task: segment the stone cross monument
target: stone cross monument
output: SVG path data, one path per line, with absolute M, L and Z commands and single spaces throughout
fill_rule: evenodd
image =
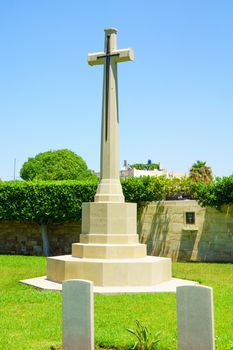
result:
M 80 236 L 80 243 L 72 243 L 72 255 L 68 255 L 48 258 L 48 279 L 59 282 L 70 279 L 83 279 L 93 281 L 94 286 L 115 287 L 152 286 L 171 279 L 171 260 L 167 258 L 146 256 L 146 245 L 138 243 L 137 226 L 137 207 L 135 203 L 125 203 L 119 176 L 119 127 L 117 81 L 117 63 L 126 61 L 133 60 L 133 49 L 117 50 L 116 37 L 117 30 L 113 28 L 105 29 L 105 51 L 88 55 L 88 64 L 93 65 L 104 64 L 102 122 L 101 145 L 101 180 L 97 190 L 94 202 L 82 203 L 82 232 Z
M 119 179 L 119 125 L 118 102 L 117 71 L 117 63 L 127 61 L 133 60 L 133 50 L 129 49 L 117 50 L 117 45 L 116 36 L 117 30 L 113 28 L 105 29 L 105 50 L 106 51 L 88 55 L 88 62 L 90 66 L 104 64 L 103 94 L 102 117 L 101 157 L 101 180 L 95 198 L 95 202 L 124 202 L 124 198 Z

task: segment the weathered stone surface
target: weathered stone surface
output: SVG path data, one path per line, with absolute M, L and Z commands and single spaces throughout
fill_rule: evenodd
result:
M 214 326 L 213 303 L 213 293 L 212 288 L 203 286 L 184 286 L 182 287 L 177 287 L 177 313 L 178 335 L 178 350 L 214 350 Z
M 152 286 L 167 281 L 171 280 L 171 260 L 167 258 L 147 256 L 143 258 L 115 259 L 104 259 L 76 258 L 72 256 L 64 255 L 65 256 L 51 257 L 47 258 L 47 276 L 49 280 L 60 282 L 70 279 L 87 279 L 93 281 L 94 286 Z
M 42 239 L 39 228 L 39 225 L 31 223 L 24 223 L 13 221 L 0 221 L 0 254 L 10 254 L 33 255 L 43 255 L 43 244 Z M 48 235 L 50 247 L 50 252 L 55 255 L 57 255 L 71 252 L 71 244 L 75 242 L 79 239 L 79 235 L 81 230 L 81 223 L 71 223 L 73 222 L 59 225 L 48 225 Z
M 175 260 L 198 261 L 233 261 L 232 257 L 233 245 L 233 214 L 229 206 L 224 207 L 222 212 L 217 211 L 216 209 L 208 208 L 209 209 L 201 208 L 194 200 L 188 201 L 166 201 L 159 203 L 151 203 L 143 209 L 143 213 L 140 219 L 140 230 L 143 243 L 147 244 L 149 254 L 170 257 Z M 185 222 L 185 211 L 195 212 L 195 225 L 187 225 Z
M 68 280 L 62 283 L 62 334 L 63 350 L 94 350 L 94 314 L 93 291 L 93 285 L 91 281 L 79 280 Z

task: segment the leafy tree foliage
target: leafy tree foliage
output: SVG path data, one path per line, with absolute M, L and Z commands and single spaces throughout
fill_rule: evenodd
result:
M 141 177 L 137 178 L 132 177 L 122 180 L 122 186 L 124 195 L 127 202 L 134 202 L 139 204 L 147 202 L 157 201 L 162 200 L 172 200 L 188 198 L 191 199 L 193 198 L 194 185 L 191 179 L 187 177 L 179 178 L 175 178 L 169 179 L 163 176 L 154 177 L 146 176 Z
M 196 185 L 195 192 L 195 197 L 201 206 L 205 207 L 207 206 L 214 207 L 220 210 L 223 205 L 233 205 L 233 175 L 230 175 L 232 176 L 220 178 L 216 178 L 216 180 L 209 184 L 200 183 Z
M 140 163 L 136 163 L 129 166 L 132 168 L 134 168 L 138 170 L 155 170 L 155 169 L 159 170 L 159 164 L 153 163 L 144 164 Z
M 210 167 L 206 165 L 206 162 L 204 161 L 197 161 L 197 162 L 193 164 L 190 170 L 190 178 L 195 182 L 199 182 L 207 184 L 211 183 L 213 179 L 212 171 Z
M 33 158 L 29 158 L 28 161 L 24 163 L 20 171 L 20 175 L 23 180 L 75 180 L 92 179 L 96 176 L 88 169 L 86 162 L 79 156 L 73 152 L 67 149 L 61 149 L 63 150 L 50 151 L 38 154 Z

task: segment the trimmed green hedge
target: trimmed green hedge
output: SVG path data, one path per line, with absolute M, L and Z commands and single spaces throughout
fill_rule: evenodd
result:
M 82 202 L 89 202 L 94 200 L 94 196 L 98 185 L 97 181 L 78 181 L 68 180 L 66 181 L 46 181 L 32 182 L 24 181 L 0 182 L 0 220 L 12 220 L 37 222 L 38 224 L 59 223 L 67 221 L 79 221 L 81 217 L 81 212 Z M 150 177 L 130 178 L 122 180 L 122 188 L 127 202 L 136 202 L 140 206 L 147 202 L 186 198 L 195 198 L 202 207 L 211 206 L 219 209 L 223 204 L 233 204 L 233 175 L 228 177 L 218 178 L 212 183 L 208 185 L 201 183 L 193 183 L 188 177 L 169 179 L 162 177 Z
M 40 181 L 36 182 L 24 181 L 0 182 L 0 220 L 12 220 L 37 222 L 38 224 L 59 223 L 67 221 L 78 221 L 81 217 L 81 212 L 82 202 L 89 202 L 94 200 L 94 196 L 98 185 L 97 181 L 78 181 L 69 180 L 65 181 Z M 139 178 L 130 178 L 121 181 L 126 202 L 137 202 L 139 206 L 143 203 L 165 199 L 177 199 L 181 196 L 185 197 L 192 198 L 192 184 L 188 178 L 178 179 L 167 179 L 163 177 L 143 177 Z
M 97 187 L 97 182 L 81 181 L 75 181 L 70 180 L 66 181 L 52 181 L 28 182 L 24 181 L 0 182 L 0 220 L 8 220 L 31 221 L 39 223 L 37 224 L 59 223 L 67 221 L 73 221 L 81 219 L 81 210 L 82 202 L 91 201 L 93 200 Z
M 133 177 L 123 180 L 122 181 L 122 186 L 126 202 L 135 202 L 139 204 L 141 203 L 148 202 L 163 200 L 175 200 L 181 198 L 193 198 L 194 184 L 188 177 L 168 179 L 162 176 L 157 177 L 153 177 L 145 176 L 146 177 L 133 178 Z

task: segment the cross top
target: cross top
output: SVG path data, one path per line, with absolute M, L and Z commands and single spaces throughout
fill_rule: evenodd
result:
M 110 73 L 110 68 L 114 69 L 113 65 L 119 62 L 132 61 L 134 58 L 134 54 L 132 49 L 125 49 L 117 50 L 117 44 L 116 40 L 117 28 L 107 28 L 103 31 L 105 31 L 105 52 L 99 52 L 92 54 L 88 54 L 88 64 L 92 66 L 97 65 L 103 64 L 105 67 L 105 76 L 104 80 L 105 88 L 105 125 L 105 140 L 107 141 L 108 136 L 108 132 L 109 106 L 109 96 L 110 78 L 111 80 Z M 119 117 L 117 112 L 117 119 L 119 123 Z M 116 78 L 116 85 L 117 83 L 117 76 Z M 116 71 L 116 66 L 115 69 Z
M 134 54 L 132 49 L 131 48 L 125 49 L 118 49 L 117 51 L 117 44 L 116 39 L 117 29 L 115 28 L 108 28 L 104 30 L 105 32 L 105 52 L 99 52 L 91 54 L 88 54 L 88 64 L 92 66 L 95 65 L 105 64 L 105 59 L 108 47 L 109 49 L 109 53 L 110 53 L 115 56 L 116 56 L 115 61 L 116 62 L 133 61 L 134 59 Z M 108 44 L 109 42 L 109 48 L 108 46 L 107 48 Z

